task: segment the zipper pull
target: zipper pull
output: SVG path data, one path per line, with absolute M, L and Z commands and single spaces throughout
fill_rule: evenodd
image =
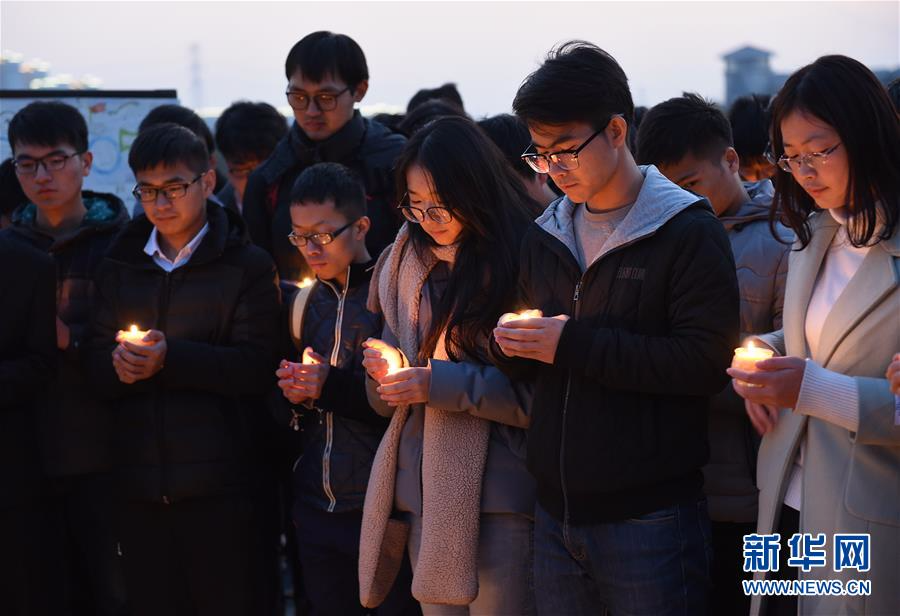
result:
M 581 281 L 580 279 L 575 288 L 574 299 L 573 297 L 573 302 L 577 303 L 580 297 L 580 294 L 582 286 L 582 279 Z
M 300 430 L 300 414 L 293 409 L 291 409 L 292 414 L 292 418 L 291 418 L 289 423 L 289 427 L 295 431 L 295 432 Z

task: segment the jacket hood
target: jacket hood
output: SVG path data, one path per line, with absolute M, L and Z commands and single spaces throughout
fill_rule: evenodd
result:
M 644 178 L 638 197 L 620 225 L 613 231 L 595 261 L 612 250 L 637 241 L 654 233 L 678 213 L 696 204 L 701 204 L 711 210 L 706 200 L 672 183 L 652 165 L 639 167 Z M 577 205 L 564 196 L 550 204 L 543 214 L 535 221 L 537 225 L 564 244 L 578 261 L 577 242 L 574 223 L 574 213 Z
M 54 250 L 85 236 L 110 229 L 123 226 L 129 219 L 128 213 L 122 200 L 114 194 L 89 191 L 82 191 L 82 199 L 87 211 L 80 225 L 76 228 L 61 236 L 55 238 L 50 250 Z M 26 203 L 18 208 L 12 215 L 12 229 L 16 232 L 30 238 L 46 238 L 52 237 L 36 226 L 37 214 L 37 206 L 32 203 Z
M 770 180 L 764 180 L 757 182 L 745 182 L 744 186 L 748 193 L 750 200 L 739 208 L 737 212 L 731 215 L 721 217 L 720 220 L 728 231 L 737 225 L 759 220 L 768 220 L 769 211 L 774 195 L 774 186 Z
M 209 229 L 190 261 L 189 266 L 210 261 L 222 255 L 226 248 L 250 243 L 246 225 L 240 215 L 207 199 L 206 207 Z M 143 251 L 154 226 L 143 213 L 133 219 L 125 228 L 109 249 L 109 258 L 118 261 L 137 266 L 156 267 L 151 258 Z

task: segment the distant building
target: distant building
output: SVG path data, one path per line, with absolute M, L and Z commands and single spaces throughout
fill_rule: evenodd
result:
M 746 46 L 722 56 L 725 62 L 726 93 L 725 102 L 726 107 L 730 107 L 734 100 L 744 95 L 757 94 L 776 94 L 790 74 L 775 73 L 770 66 L 769 59 L 773 54 L 768 51 L 750 46 Z M 893 69 L 872 69 L 876 76 L 882 83 L 887 84 L 900 75 L 900 68 Z
M 774 94 L 786 80 L 789 75 L 774 73 L 770 66 L 769 60 L 773 53 L 753 47 L 747 46 L 722 56 L 726 64 L 725 72 L 726 82 L 726 106 L 730 106 L 738 97 L 753 94 Z
M 38 89 L 45 90 L 49 89 L 60 90 L 94 90 L 100 88 L 101 80 L 95 77 L 88 75 L 76 78 L 68 74 L 50 74 L 50 67 L 49 63 L 39 60 L 24 62 L 21 54 L 5 51 L 0 56 L 0 90 L 31 90 Z

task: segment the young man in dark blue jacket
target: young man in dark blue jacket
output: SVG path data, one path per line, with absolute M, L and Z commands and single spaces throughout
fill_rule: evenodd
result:
M 137 180 L 134 192 L 144 209 L 114 241 L 97 274 L 97 302 L 89 338 L 90 368 L 98 392 L 113 400 L 115 414 L 114 445 L 119 483 L 121 543 L 127 590 L 135 616 L 184 613 L 247 616 L 260 613 L 262 575 L 260 542 L 254 488 L 258 481 L 253 432 L 255 410 L 246 404 L 246 396 L 264 396 L 270 389 L 277 358 L 279 300 L 274 266 L 267 253 L 250 244 L 240 216 L 209 201 L 214 185 L 206 144 L 188 129 L 172 124 L 161 124 L 142 131 L 132 144 L 128 160 Z M 144 334 L 126 335 L 132 323 Z
M 321 163 L 307 168 L 298 178 L 290 193 L 292 230 L 288 237 L 317 277 L 297 292 L 288 310 L 293 353 L 277 370 L 283 405 L 290 404 L 288 424 L 304 432 L 304 452 L 294 468 L 294 520 L 305 589 L 314 614 L 365 614 L 359 602 L 358 569 L 359 539 L 363 505 L 373 458 L 388 423 L 367 404 L 362 342 L 381 333 L 382 319 L 367 310 L 368 288 L 375 262 L 365 244 L 370 225 L 364 188 L 347 167 L 334 163 Z M 408 577 L 401 575 L 378 614 L 400 614 L 415 610 Z
M 38 391 L 36 419 L 47 492 L 46 505 L 47 521 L 42 552 L 57 571 L 50 577 L 57 611 L 78 614 L 120 615 L 127 606 L 114 529 L 111 446 L 112 419 L 108 404 L 96 397 L 82 369 L 82 348 L 93 307 L 95 274 L 113 238 L 129 219 L 123 203 L 116 195 L 83 190 L 83 182 L 91 172 L 92 155 L 88 148 L 88 126 L 78 109 L 58 101 L 36 101 L 21 109 L 9 122 L 8 133 L 13 152 L 16 175 L 28 202 L 14 211 L 10 228 L 0 233 L 14 241 L 26 244 L 50 255 L 55 260 L 57 281 L 57 331 L 58 375 Z
M 724 231 L 706 201 L 673 184 L 653 167 L 637 167 L 629 150 L 627 133 L 634 111 L 626 75 L 611 56 L 588 42 L 570 42 L 555 51 L 520 87 L 512 107 L 529 125 L 533 146 L 523 155 L 536 171 L 549 174 L 566 196 L 550 205 L 524 236 L 520 274 L 522 308 L 542 310 L 544 317 L 518 320 L 498 326 L 494 335 L 504 355 L 521 358 L 509 367 L 510 373 L 535 379 L 535 398 L 526 459 L 538 486 L 535 531 L 535 584 L 539 613 L 591 614 L 606 606 L 613 614 L 701 614 L 706 612 L 710 570 L 709 520 L 702 491 L 702 468 L 708 456 L 706 415 L 710 397 L 722 390 L 738 332 L 738 293 L 732 254 Z
M 355 107 L 367 93 L 369 76 L 365 55 L 357 43 L 347 35 L 321 31 L 305 36 L 289 51 L 285 64 L 287 84 L 286 98 L 294 113 L 295 122 L 267 160 L 250 175 L 244 195 L 243 214 L 254 242 L 268 251 L 273 256 L 282 280 L 298 281 L 312 273 L 301 255 L 286 239 L 291 229 L 290 194 L 293 183 L 304 169 L 318 162 L 334 162 L 343 164 L 352 170 L 365 186 L 371 228 L 365 241 L 372 255 L 378 255 L 393 240 L 401 223 L 396 208 L 392 167 L 406 139 L 377 122 L 365 119 Z

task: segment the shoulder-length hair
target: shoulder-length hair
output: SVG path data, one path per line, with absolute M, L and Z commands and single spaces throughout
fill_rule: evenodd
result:
M 817 118 L 837 131 L 846 152 L 849 168 L 847 192 L 848 208 L 852 216 L 847 231 L 852 245 L 858 247 L 890 238 L 896 230 L 900 205 L 900 126 L 885 88 L 868 68 L 854 59 L 839 54 L 822 57 L 792 74 L 771 103 L 771 140 L 773 156 L 778 159 L 784 152 L 781 123 L 791 113 L 801 111 Z M 776 190 L 770 214 L 770 226 L 779 213 L 795 232 L 802 248 L 807 246 L 812 238 L 808 215 L 820 209 L 791 173 L 779 172 L 776 181 Z M 883 225 L 875 238 L 878 222 Z
M 406 175 L 410 167 L 418 164 L 430 177 L 432 192 L 463 226 L 456 258 L 445 292 L 435 309 L 429 332 L 419 350 L 421 361 L 432 355 L 442 332 L 446 329 L 447 350 L 451 359 L 458 360 L 464 355 L 487 363 L 491 361 L 484 343 L 501 314 L 515 308 L 521 241 L 527 227 L 540 212 L 540 207 L 529 196 L 522 182 L 498 148 L 476 124 L 468 118 L 446 116 L 435 119 L 416 132 L 407 143 L 396 164 L 397 194 L 405 195 L 408 189 Z M 409 224 L 411 241 L 415 250 L 421 255 L 436 245 L 430 236 L 417 224 Z

